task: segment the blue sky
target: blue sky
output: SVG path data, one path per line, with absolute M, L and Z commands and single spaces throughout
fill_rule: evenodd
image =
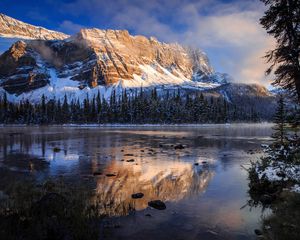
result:
M 267 66 L 262 57 L 266 51 L 274 47 L 274 40 L 267 35 L 258 22 L 264 11 L 264 7 L 259 0 L 233 0 L 229 1 L 223 0 L 150 0 L 146 1 L 138 0 L 57 0 L 46 0 L 42 1 L 36 0 L 0 0 L 0 12 L 28 23 L 71 34 L 76 33 L 80 28 L 89 27 L 95 27 L 103 29 L 127 29 L 130 33 L 135 35 L 140 34 L 155 37 L 164 42 L 177 42 L 198 47 L 205 51 L 209 57 L 216 71 L 226 72 L 232 75 L 237 82 L 258 82 L 268 86 L 268 81 L 263 74 Z

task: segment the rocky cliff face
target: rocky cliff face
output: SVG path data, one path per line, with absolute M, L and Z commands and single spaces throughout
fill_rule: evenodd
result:
M 77 34 L 65 40 L 48 41 L 36 40 L 24 42 L 19 42 L 13 45 L 11 49 L 5 52 L 0 60 L 0 76 L 2 76 L 2 85 L 4 89 L 12 93 L 21 93 L 20 89 L 17 89 L 11 85 L 19 85 L 18 81 L 25 82 L 14 76 L 20 72 L 16 71 L 23 65 L 23 58 L 18 58 L 11 62 L 7 62 L 7 58 L 12 58 L 16 51 L 21 53 L 32 60 L 32 66 L 36 61 L 42 64 L 34 66 L 44 70 L 44 78 L 40 80 L 44 83 L 48 77 L 47 70 L 54 68 L 58 78 L 63 79 L 67 78 L 77 82 L 79 88 L 89 87 L 94 88 L 98 86 L 111 86 L 116 84 L 120 84 L 125 87 L 147 87 L 157 85 L 182 85 L 187 84 L 195 87 L 205 80 L 208 84 L 211 80 L 225 82 L 225 78 L 220 75 L 216 75 L 208 60 L 207 56 L 199 50 L 194 50 L 183 47 L 177 44 L 168 44 L 159 42 L 153 38 L 147 38 L 143 36 L 132 36 L 126 31 L 113 30 L 83 29 Z M 26 90 L 31 91 L 32 87 L 26 86 Z M 27 74 L 32 73 L 27 70 Z
M 126 80 L 134 80 L 136 75 L 141 80 L 147 82 L 149 77 L 143 67 L 150 66 L 151 70 L 163 75 L 172 82 L 172 78 L 179 80 L 192 80 L 193 74 L 200 71 L 204 75 L 212 75 L 213 71 L 205 54 L 200 51 L 193 51 L 176 44 L 167 44 L 158 42 L 155 38 L 147 38 L 143 36 L 133 36 L 129 35 L 128 31 L 112 30 L 86 29 L 82 29 L 78 34 L 72 37 L 66 42 L 62 42 L 60 46 L 53 50 L 59 54 L 58 56 L 69 73 L 73 74 L 72 79 L 88 83 L 92 88 L 100 84 L 110 85 L 122 81 L 126 84 Z M 88 62 L 89 64 L 83 64 L 80 70 L 74 63 L 79 61 L 82 63 Z M 76 59 L 72 58 L 73 55 L 78 56 Z M 67 47 L 68 53 L 64 54 Z M 59 72 L 64 75 L 64 70 Z
M 267 98 L 271 97 L 268 91 L 261 87 L 255 87 L 247 85 L 239 85 L 231 83 L 231 77 L 226 74 L 216 73 L 210 64 L 207 56 L 200 49 L 193 49 L 176 44 L 163 43 L 152 37 L 148 38 L 144 36 L 132 36 L 125 30 L 115 30 L 83 29 L 78 33 L 70 37 L 67 35 L 24 23 L 2 14 L 0 18 L 0 36 L 21 37 L 26 39 L 14 43 L 10 48 L 0 56 L 0 93 L 7 92 L 10 101 L 19 101 L 27 99 L 31 101 L 39 101 L 43 93 L 47 99 L 63 99 L 64 95 L 68 95 L 68 99 L 84 99 L 87 95 L 92 96 L 99 92 L 108 99 L 113 89 L 118 93 L 122 92 L 125 87 L 129 92 L 136 88 L 150 89 L 154 87 L 158 88 L 162 93 L 170 90 L 182 89 L 186 91 L 205 91 L 207 95 L 221 96 L 229 101 L 238 102 L 250 95 L 252 99 L 258 99 L 254 95 Z
M 32 49 L 28 47 L 26 43 L 22 41 L 19 41 L 12 46 L 9 50 L 0 56 L 0 78 L 5 80 L 1 82 L 1 85 L 7 92 L 12 93 L 20 94 L 20 93 L 36 89 L 45 86 L 49 81 L 49 76 L 46 71 L 39 66 L 36 58 L 35 57 L 35 53 Z
M 68 37 L 68 35 L 62 33 L 49 30 L 44 28 L 31 25 L 2 14 L 0 14 L 0 36 L 9 37 L 28 39 L 40 39 L 47 40 L 60 39 L 64 39 Z

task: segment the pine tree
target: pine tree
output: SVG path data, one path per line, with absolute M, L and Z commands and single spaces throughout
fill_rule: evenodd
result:
M 96 122 L 97 120 L 97 115 L 96 104 L 96 100 L 94 95 L 91 103 L 90 119 L 90 122 Z
M 284 99 L 282 95 L 280 95 L 277 104 L 278 104 L 274 118 L 274 120 L 275 126 L 273 127 L 274 133 L 272 136 L 276 144 L 278 144 L 282 147 L 285 143 L 287 138 L 286 127 L 286 109 Z
M 281 95 L 280 95 L 277 102 L 278 105 L 274 116 L 274 120 L 275 125 L 273 128 L 274 132 L 272 136 L 274 140 L 272 144 L 268 147 L 267 151 L 269 155 L 269 158 L 265 158 L 276 162 L 280 161 L 281 162 L 288 162 L 291 156 L 290 153 L 289 143 L 287 133 L 286 126 L 287 128 L 286 121 L 286 108 L 283 96 Z
M 289 90 L 290 93 L 294 93 L 298 99 L 298 103 L 300 103 L 300 5 L 299 0 L 261 0 L 268 8 L 264 15 L 259 21 L 271 36 L 275 37 L 277 44 L 275 49 L 268 52 L 266 56 L 267 60 L 271 63 L 271 67 L 267 71 L 268 74 L 272 72 L 276 68 L 274 72 L 277 79 L 272 83 L 277 86 L 281 86 Z
M 62 123 L 67 123 L 70 118 L 69 107 L 69 106 L 66 94 L 64 95 L 64 99 L 62 107 L 62 111 L 61 115 L 62 113 L 61 119 Z
M 90 111 L 90 107 L 89 96 L 87 95 L 83 102 L 83 116 L 84 122 L 87 122 L 85 123 L 89 122 Z
M 47 123 L 47 113 L 46 104 L 46 100 L 44 95 L 43 93 L 41 100 L 41 123 L 43 124 Z
M 97 123 L 101 123 L 100 122 L 102 111 L 102 107 L 101 96 L 99 90 L 98 91 L 96 99 L 96 103 L 97 115 Z

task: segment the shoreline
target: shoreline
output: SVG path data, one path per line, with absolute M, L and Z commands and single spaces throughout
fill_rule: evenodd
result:
M 80 128 L 81 127 L 94 128 L 101 127 L 99 128 L 116 127 L 123 127 L 127 128 L 134 127 L 201 127 L 222 126 L 228 127 L 233 126 L 238 126 L 240 127 L 250 125 L 256 125 L 267 126 L 271 126 L 274 124 L 271 122 L 259 122 L 257 123 L 251 122 L 247 123 L 216 123 L 190 124 L 186 123 L 178 124 L 170 124 L 172 123 L 164 124 L 126 124 L 118 123 L 96 124 L 71 124 L 73 123 L 67 124 L 48 124 L 44 125 L 40 124 L 29 124 L 31 125 L 23 124 L 0 124 L 0 128 L 9 127 L 76 127 Z

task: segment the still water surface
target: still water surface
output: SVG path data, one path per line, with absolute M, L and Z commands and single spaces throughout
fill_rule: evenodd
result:
M 94 198 L 103 206 L 102 213 L 107 215 L 102 224 L 102 236 L 107 239 L 255 239 L 254 229 L 259 228 L 263 216 L 262 209 L 245 206 L 249 198 L 247 194 L 248 187 L 247 173 L 242 167 L 248 167 L 251 160 L 255 161 L 261 156 L 260 145 L 270 141 L 271 124 L 233 124 L 229 125 L 178 126 L 92 127 L 0 127 L 0 189 L 12 181 L 16 181 L 26 177 L 30 177 L 40 181 L 49 177 L 63 177 L 72 181 L 93 181 Z M 148 201 L 159 199 L 166 203 L 167 209 L 161 211 L 149 208 Z M 132 199 L 130 195 L 141 191 L 145 196 L 140 199 Z M 173 149 L 178 144 L 184 145 L 184 149 Z

